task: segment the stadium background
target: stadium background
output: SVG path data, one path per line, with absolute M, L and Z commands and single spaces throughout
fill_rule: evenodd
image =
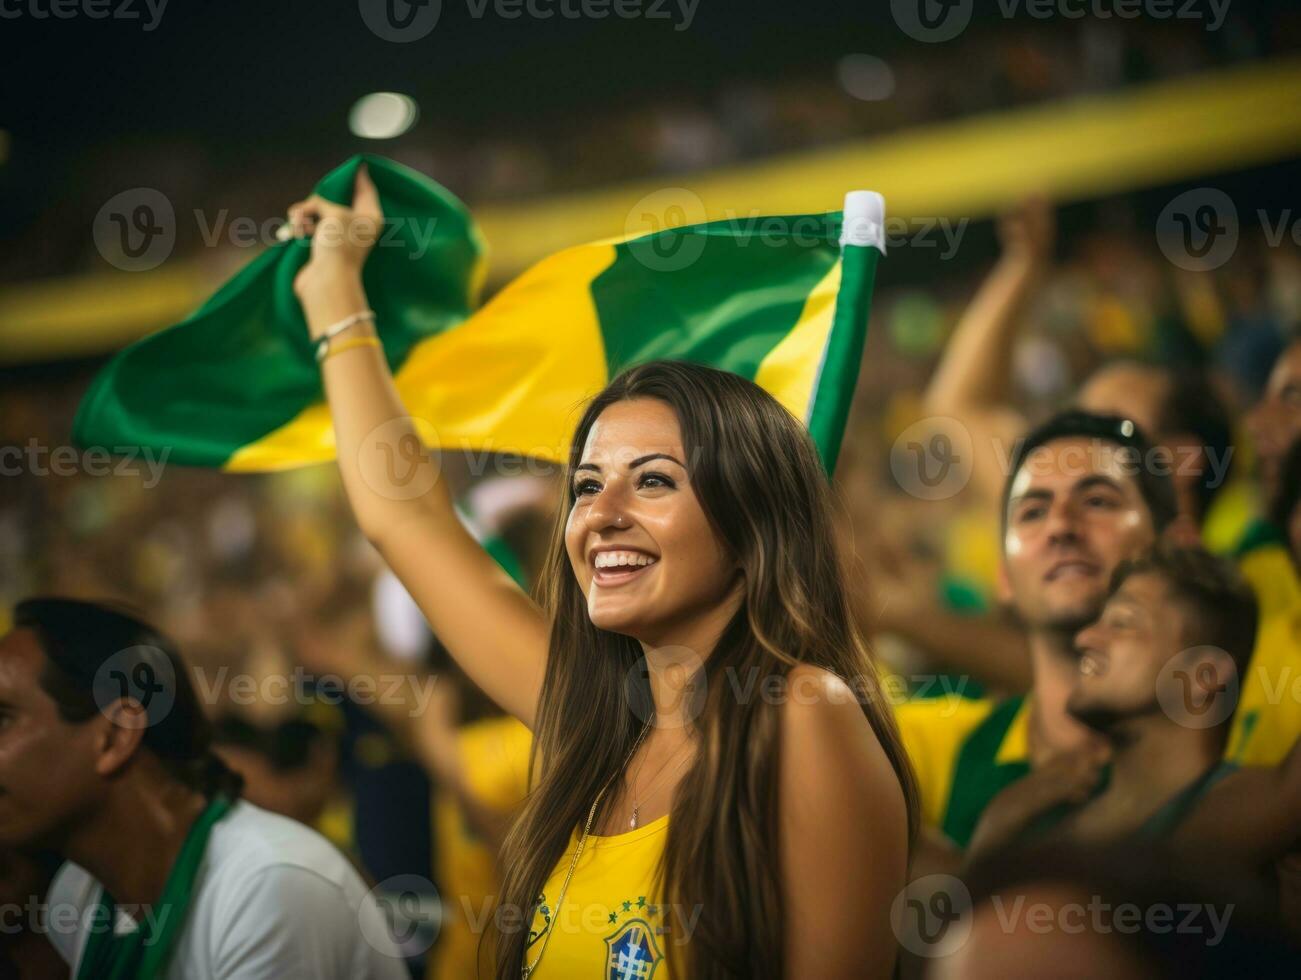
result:
M 997 521 L 959 492 L 939 504 L 913 495 L 890 464 L 898 436 L 924 415 L 920 396 L 956 319 L 999 253 L 995 215 L 1031 192 L 1049 195 L 1058 210 L 1055 260 L 1022 329 L 1013 369 L 1015 401 L 1033 419 L 1061 404 L 1094 366 L 1111 357 L 1207 363 L 1219 373 L 1237 412 L 1254 402 L 1272 358 L 1301 316 L 1301 262 L 1295 192 L 1301 146 L 1301 12 L 1289 4 L 1232 2 L 1216 31 L 1200 20 L 1016 14 L 982 3 L 965 30 L 944 44 L 913 39 L 883 4 L 700 0 L 691 21 L 501 17 L 445 0 L 437 27 L 418 43 L 392 44 L 366 28 L 354 3 L 168 5 L 154 30 L 123 20 L 9 18 L 0 29 L 7 73 L 0 143 L 0 446 L 66 447 L 77 401 L 96 368 L 121 344 L 180 319 L 263 246 L 205 232 L 240 217 L 262 226 L 351 153 L 379 152 L 432 176 L 462 198 L 479 220 L 492 251 L 488 292 L 555 248 L 629 230 L 646 195 L 668 193 L 689 218 L 835 209 L 850 185 L 882 190 L 897 226 L 881 269 L 841 493 L 881 534 L 861 548 L 895 556 L 879 573 L 973 611 L 993 604 Z M 64 475 L 21 467 L 0 479 L 0 623 L 19 596 L 48 591 L 117 596 L 156 612 L 199 665 L 269 675 L 329 654 L 302 650 L 302 616 L 327 604 L 346 613 L 357 638 L 399 655 L 423 655 L 419 642 L 376 634 L 372 614 L 379 563 L 352 526 L 332 466 L 240 477 L 173 466 L 111 481 L 71 464 Z M 373 879 L 427 871 L 434 859 L 426 778 L 375 720 L 348 706 L 337 716 L 305 719 L 342 748 L 301 791 L 317 823 L 352 845 Z M 175 210 L 166 260 L 146 272 L 120 268 L 96 237 L 96 218 L 115 195 L 140 187 L 160 191 Z M 1236 208 L 1237 247 L 1212 269 L 1190 270 L 1164 253 L 1157 231 L 1173 200 L 1214 189 Z M 1210 547 L 1228 550 L 1255 513 L 1248 442 L 1236 438 L 1231 482 L 1206 529 Z M 350 130 L 350 110 L 373 92 L 404 93 L 420 112 L 413 126 L 393 139 L 363 139 Z M 527 569 L 536 561 L 546 507 L 537 505 L 499 529 Z M 294 707 L 219 707 L 269 731 L 304 720 Z M 918 652 L 884 634 L 875 645 L 901 671 L 925 666 Z M 466 462 L 448 471 L 463 496 L 494 476 Z M 465 717 L 489 710 L 469 700 Z

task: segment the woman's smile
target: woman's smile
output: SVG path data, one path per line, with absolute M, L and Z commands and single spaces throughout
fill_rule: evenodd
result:
M 658 561 L 657 557 L 641 550 L 624 548 L 597 548 L 591 553 L 590 560 L 593 573 L 592 581 L 595 586 L 607 588 L 620 586 L 645 576 Z

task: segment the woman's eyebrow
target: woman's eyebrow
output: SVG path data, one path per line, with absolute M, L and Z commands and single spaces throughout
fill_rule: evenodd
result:
M 651 453 L 633 460 L 629 465 L 630 469 L 635 468 L 653 459 L 665 459 L 671 461 L 685 469 L 685 465 L 675 457 L 670 454 L 664 453 Z
M 665 459 L 673 462 L 685 469 L 685 465 L 675 457 L 666 453 L 651 453 L 632 460 L 628 465 L 629 470 L 635 468 L 653 459 Z M 597 472 L 601 472 L 601 467 L 595 463 L 583 462 L 575 466 L 575 471 L 582 470 L 591 470 Z

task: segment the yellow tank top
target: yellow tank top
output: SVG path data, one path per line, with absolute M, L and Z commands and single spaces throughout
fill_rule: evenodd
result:
M 569 868 L 578 839 L 577 832 L 544 886 L 541 905 L 534 917 L 525 961 L 530 964 L 539 956 L 547 930 L 551 933 L 545 952 L 532 976 L 533 980 L 667 980 L 666 945 L 671 939 L 666 930 L 672 928 L 679 936 L 690 934 L 660 906 L 660 896 L 654 892 L 670 819 L 667 814 L 635 830 L 614 836 L 589 835 L 559 909 L 552 908 Z

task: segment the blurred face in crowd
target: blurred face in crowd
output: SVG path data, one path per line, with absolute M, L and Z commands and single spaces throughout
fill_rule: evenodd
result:
M 55 703 L 38 682 L 46 658 L 33 631 L 19 628 L 0 639 L 0 847 L 22 845 L 48 845 L 54 843 L 78 813 L 93 807 L 100 778 L 97 773 L 108 722 L 102 716 L 80 724 L 62 720 Z
M 264 754 L 247 747 L 220 744 L 216 749 L 217 753 L 230 768 L 245 779 L 242 797 L 258 806 L 310 825 L 314 824 L 325 810 L 336 788 L 337 770 L 337 749 L 322 738 L 313 743 L 303 764 L 287 768 L 277 766 Z
M 1191 617 L 1181 602 L 1175 601 L 1165 580 L 1155 572 L 1129 575 L 1118 590 L 1108 599 L 1098 620 L 1080 632 L 1075 643 L 1080 653 L 1079 673 L 1067 703 L 1070 713 L 1091 727 L 1106 731 L 1118 721 L 1160 711 L 1157 695 L 1158 682 L 1164 666 L 1191 646 Z
M 1162 408 L 1170 396 L 1172 384 L 1169 374 L 1157 368 L 1126 362 L 1105 365 L 1095 371 L 1082 386 L 1076 400 L 1076 407 L 1095 414 L 1114 415 L 1130 419 L 1150 438 L 1156 438 Z
M 1145 435 L 1170 454 L 1168 464 L 1175 493 L 1179 519 L 1168 536 L 1178 543 L 1193 547 L 1200 542 L 1201 506 L 1199 487 L 1209 464 L 1200 440 L 1195 434 L 1162 432 L 1160 422 L 1164 408 L 1173 391 L 1173 381 L 1169 373 L 1159 368 L 1124 362 L 1098 368 L 1083 385 L 1076 401 L 1077 407 L 1096 414 L 1120 416 L 1132 420 Z
M 720 544 L 692 488 L 678 420 L 671 407 L 656 399 L 636 398 L 609 405 L 592 426 L 573 478 L 574 502 L 566 525 L 566 546 L 573 571 L 587 599 L 590 617 L 598 628 L 629 635 L 653 646 L 687 644 L 701 621 L 716 617 L 732 596 L 739 605 L 741 573 Z
M 1031 628 L 1076 631 L 1095 619 L 1105 599 L 1112 573 L 1120 561 L 1134 557 L 1156 539 L 1150 514 L 1133 474 L 1139 462 L 1131 451 L 1091 437 L 1057 439 L 1031 451 L 1014 477 L 1008 501 L 1004 547 L 1005 589 L 1020 615 Z
M 1160 448 L 1169 452 L 1171 480 L 1175 495 L 1177 518 L 1165 534 L 1167 541 L 1187 547 L 1195 547 L 1201 544 L 1201 531 L 1203 502 L 1200 496 L 1201 485 L 1210 468 L 1205 449 L 1195 435 L 1188 433 L 1163 435 Z
M 1290 446 L 1301 434 L 1301 339 L 1289 345 L 1279 357 L 1274 366 L 1261 399 L 1248 415 L 1247 426 L 1255 445 L 1260 480 L 1267 500 L 1272 500 L 1277 492 L 1283 461 Z

